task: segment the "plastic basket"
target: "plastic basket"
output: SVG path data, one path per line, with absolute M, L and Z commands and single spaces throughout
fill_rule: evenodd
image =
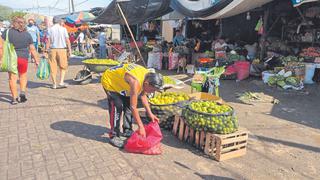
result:
M 198 131 L 202 131 L 203 130 L 207 132 L 210 132 L 218 134 L 227 134 L 232 133 L 238 130 L 238 122 L 233 109 L 230 111 L 225 113 L 219 114 L 213 114 L 200 112 L 193 109 L 189 106 L 183 110 L 182 115 L 185 119 L 187 124 L 191 127 Z
M 187 101 L 182 101 L 184 102 L 179 102 L 172 104 L 161 105 L 157 105 L 150 103 L 150 107 L 153 114 L 157 116 L 159 119 L 159 123 L 160 127 L 167 129 L 172 129 L 173 124 L 174 120 L 174 116 L 177 115 L 181 116 L 182 114 L 182 108 L 189 102 Z

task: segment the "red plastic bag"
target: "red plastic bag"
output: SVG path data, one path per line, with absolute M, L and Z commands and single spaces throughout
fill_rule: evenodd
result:
M 223 74 L 228 75 L 236 74 L 237 72 L 236 67 L 235 69 L 234 65 L 231 65 L 227 67 L 225 73 Z
M 249 77 L 250 65 L 250 63 L 246 61 L 238 61 L 234 63 L 234 67 L 236 68 L 237 72 L 237 80 L 243 80 Z
M 160 143 L 163 137 L 159 126 L 157 122 L 152 122 L 147 125 L 143 126 L 145 127 L 146 134 L 146 138 L 141 137 L 136 130 L 128 140 L 124 148 L 127 152 L 136 153 L 138 153 L 150 155 L 157 155 L 162 153 L 161 149 L 161 145 Z

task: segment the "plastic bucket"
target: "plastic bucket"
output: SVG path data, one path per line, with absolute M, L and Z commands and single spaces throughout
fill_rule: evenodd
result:
M 270 71 L 263 71 L 262 74 L 262 79 L 264 83 L 267 83 L 270 77 L 275 76 L 275 74 L 273 73 L 268 72 Z
M 250 67 L 250 63 L 246 61 L 238 61 L 234 63 L 234 66 L 237 71 L 237 80 L 243 80 L 249 77 Z
M 315 82 L 312 80 L 315 72 L 316 66 L 315 64 L 305 64 L 305 74 L 304 83 L 307 84 L 312 84 Z

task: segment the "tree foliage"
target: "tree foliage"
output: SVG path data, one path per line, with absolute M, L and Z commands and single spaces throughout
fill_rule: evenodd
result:
M 28 13 L 20 11 L 19 11 L 16 11 L 12 12 L 9 16 L 9 20 L 10 20 L 15 17 L 18 16 L 23 17 Z
M 0 5 L 0 19 L 1 21 L 6 20 L 10 20 L 10 14 L 14 13 L 13 12 L 13 10 L 9 7 Z

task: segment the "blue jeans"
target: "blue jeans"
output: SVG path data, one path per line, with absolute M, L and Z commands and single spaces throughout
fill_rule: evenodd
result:
M 106 46 L 99 46 L 99 51 L 100 49 L 99 54 L 99 58 L 106 58 Z
M 35 48 L 38 53 L 38 42 L 33 42 Z

